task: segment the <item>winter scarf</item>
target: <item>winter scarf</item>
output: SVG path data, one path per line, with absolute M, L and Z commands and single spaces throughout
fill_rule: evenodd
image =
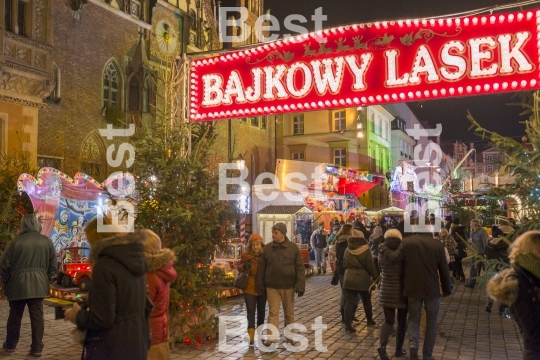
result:
M 249 254 L 255 257 L 258 257 L 262 255 L 262 249 L 258 252 L 256 252 L 251 249 L 249 253 L 251 253 Z
M 515 263 L 532 274 L 539 279 L 540 279 L 540 259 L 537 258 L 533 255 L 529 253 L 527 254 L 519 254 L 515 259 Z

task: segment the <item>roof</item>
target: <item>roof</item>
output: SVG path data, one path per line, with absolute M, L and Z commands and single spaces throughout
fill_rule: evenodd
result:
M 312 213 L 312 211 L 308 208 L 302 205 L 271 205 L 264 208 L 257 212 L 257 214 L 295 214 L 303 210 L 302 212 L 307 212 Z
M 406 211 L 402 209 L 397 207 L 385 205 L 380 206 L 374 207 L 366 210 L 364 211 L 372 213 L 374 212 L 393 213 L 403 213 Z

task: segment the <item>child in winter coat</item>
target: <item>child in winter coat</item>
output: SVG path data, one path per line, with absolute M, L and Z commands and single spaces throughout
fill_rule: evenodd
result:
M 176 260 L 176 256 L 172 250 L 162 247 L 160 237 L 150 230 L 140 230 L 145 236 L 144 242 L 145 256 L 149 266 L 149 270 L 147 274 L 147 289 L 148 295 L 154 306 L 154 308 L 150 316 L 150 325 L 152 341 L 151 346 L 148 352 L 148 360 L 169 360 L 170 356 L 168 344 L 169 335 L 167 314 L 169 301 L 170 288 L 170 284 L 176 280 L 177 274 L 173 266 Z
M 332 272 L 334 272 L 336 269 L 336 258 L 337 260 L 335 246 L 333 245 L 329 245 L 328 250 L 328 258 Z

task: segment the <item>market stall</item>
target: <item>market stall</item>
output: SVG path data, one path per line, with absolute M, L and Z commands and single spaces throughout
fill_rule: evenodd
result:
M 307 245 L 311 231 L 311 225 L 313 221 L 313 212 L 305 206 L 301 205 L 270 205 L 257 212 L 257 220 L 259 232 L 266 244 L 272 241 L 272 226 L 278 222 L 282 222 L 286 224 L 287 228 L 287 234 L 290 240 L 296 242 Z

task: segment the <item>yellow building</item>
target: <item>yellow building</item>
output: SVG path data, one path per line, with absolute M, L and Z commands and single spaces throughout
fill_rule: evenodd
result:
M 310 112 L 306 113 L 285 114 L 279 117 L 276 127 L 276 142 L 277 158 L 325 163 L 331 163 L 344 167 L 372 174 L 385 175 L 392 163 L 391 158 L 391 130 L 390 126 L 393 116 L 382 106 L 372 106 L 365 108 L 351 108 Z M 382 186 L 378 186 L 358 198 L 363 206 L 370 207 L 388 204 L 387 184 L 383 182 Z

